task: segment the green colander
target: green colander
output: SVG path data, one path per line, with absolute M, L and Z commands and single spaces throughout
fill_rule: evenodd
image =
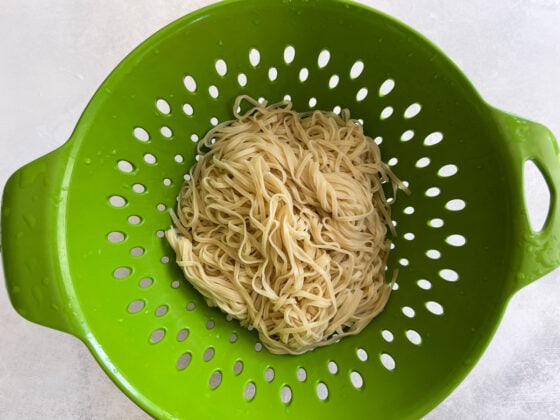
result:
M 485 103 L 459 69 L 436 48 L 412 30 L 371 9 L 341 1 L 278 1 L 246 0 L 216 4 L 179 19 L 144 42 L 121 63 L 95 94 L 67 144 L 18 170 L 6 184 L 2 206 L 2 246 L 7 286 L 14 308 L 28 320 L 73 334 L 85 343 L 114 382 L 148 413 L 159 418 L 376 418 L 416 418 L 430 411 L 466 376 L 488 344 L 510 297 L 519 289 L 560 265 L 560 211 L 555 190 L 560 183 L 560 167 L 556 142 L 547 128 L 495 109 Z M 409 186 L 411 195 L 400 194 L 392 209 L 397 231 L 388 269 L 399 268 L 398 281 L 385 311 L 358 335 L 299 356 L 272 355 L 258 342 L 258 336 L 206 303 L 184 279 L 163 236 L 185 175 L 196 159 L 196 143 L 214 124 L 232 118 L 233 99 L 242 93 L 274 102 L 290 97 L 296 110 L 349 108 L 354 118 L 362 119 L 366 132 L 380 145 L 384 159 Z M 531 159 L 543 174 L 551 193 L 551 209 L 542 232 L 531 231 L 523 198 L 523 167 Z

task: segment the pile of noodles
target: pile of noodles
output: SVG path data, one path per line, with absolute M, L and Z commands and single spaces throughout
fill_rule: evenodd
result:
M 389 207 L 381 184 L 392 183 L 393 195 L 401 183 L 381 160 L 379 149 L 372 139 L 364 135 L 362 126 L 344 110 L 340 116 L 331 112 L 316 111 L 297 114 L 288 101 L 266 106 L 246 96 L 237 98 L 234 108 L 235 120 L 218 125 L 201 140 L 200 151 L 204 153 L 190 171 L 190 179 L 184 183 L 179 196 L 177 214 L 173 216 L 175 226 L 165 233 L 176 254 L 178 263 L 190 283 L 203 294 L 207 302 L 258 331 L 261 342 L 273 353 L 299 354 L 359 332 L 383 309 L 389 297 L 392 284 L 384 279 L 390 243 L 386 238 L 387 228 L 392 228 Z M 243 114 L 239 112 L 241 100 L 247 100 L 253 107 Z

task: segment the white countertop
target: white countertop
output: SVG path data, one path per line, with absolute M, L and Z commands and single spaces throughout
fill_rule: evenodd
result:
M 0 186 L 19 167 L 61 145 L 69 136 L 81 113 L 98 86 L 123 57 L 148 36 L 175 19 L 210 2 L 187 0 L 136 0 L 120 1 L 98 0 L 3 0 L 0 11 Z M 362 2 L 394 16 L 420 32 L 442 49 L 463 70 L 487 101 L 497 107 L 545 124 L 560 138 L 560 0 L 472 0 L 468 1 L 418 0 L 411 2 L 383 0 L 371 0 Z M 478 364 L 463 383 L 426 418 L 496 419 L 560 418 L 560 272 L 557 270 L 514 295 L 492 342 Z M 81 342 L 69 335 L 32 324 L 17 315 L 10 304 L 4 287 L 0 287 L 0 416 L 4 419 L 141 419 L 149 418 L 110 381 Z

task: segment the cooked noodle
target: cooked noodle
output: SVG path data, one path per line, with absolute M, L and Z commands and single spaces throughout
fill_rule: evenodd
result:
M 389 207 L 381 184 L 390 183 L 394 194 L 401 183 L 382 161 L 377 145 L 363 134 L 363 128 L 344 110 L 340 116 L 331 112 L 316 111 L 299 114 L 293 111 L 289 101 L 267 106 L 242 95 L 234 104 L 234 120 L 223 123 L 210 130 L 199 145 L 201 158 L 191 169 L 190 178 L 181 188 L 177 214 L 173 216 L 175 227 L 166 232 L 167 239 L 176 252 L 178 264 L 191 284 L 202 293 L 210 306 L 215 306 L 258 331 L 261 342 L 273 353 L 299 354 L 359 332 L 383 309 L 389 297 L 392 284 L 385 281 L 385 272 L 390 243 L 386 237 L 387 227 L 392 228 Z M 253 107 L 243 114 L 238 111 L 242 100 L 249 102 Z

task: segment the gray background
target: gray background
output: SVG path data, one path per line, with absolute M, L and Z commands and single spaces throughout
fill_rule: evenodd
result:
M 4 185 L 9 175 L 19 167 L 62 144 L 68 137 L 88 101 L 105 77 L 127 53 L 155 31 L 184 14 L 210 2 L 206 1 L 152 0 L 111 1 L 107 0 L 2 0 L 0 7 L 0 185 Z M 458 64 L 488 102 L 500 108 L 545 123 L 560 139 L 560 0 L 465 0 L 455 1 L 429 0 L 403 1 L 373 0 L 363 2 L 397 17 L 429 38 Z M 560 273 L 555 271 L 513 297 L 493 341 L 478 364 L 464 382 L 426 418 L 502 419 L 560 418 Z M 0 418 L 120 419 L 124 418 L 143 419 L 148 417 L 113 385 L 82 344 L 71 336 L 32 324 L 19 317 L 11 307 L 4 286 L 0 289 Z M 544 190 L 534 187 L 535 213 L 545 214 Z

